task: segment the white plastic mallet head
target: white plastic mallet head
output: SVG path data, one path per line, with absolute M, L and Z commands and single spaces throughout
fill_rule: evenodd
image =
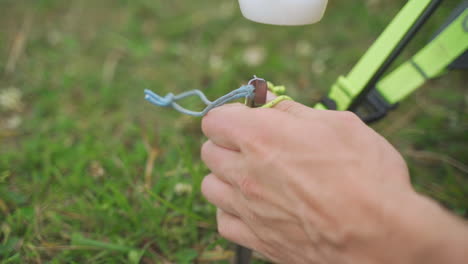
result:
M 328 0 L 239 0 L 240 6 L 242 13 L 246 18 L 256 22 L 277 25 L 289 25 L 287 26 L 312 24 L 320 21 L 324 14 Z

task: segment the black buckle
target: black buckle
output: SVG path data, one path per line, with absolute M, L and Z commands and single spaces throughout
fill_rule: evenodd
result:
M 388 112 L 396 108 L 398 104 L 393 105 L 388 103 L 384 97 L 374 88 L 366 95 L 365 99 L 356 109 L 352 110 L 365 122 L 368 123 L 372 123 L 380 120 L 386 116 Z
M 335 101 L 327 96 L 325 96 L 320 100 L 320 104 L 321 103 L 329 110 L 337 110 L 337 105 Z

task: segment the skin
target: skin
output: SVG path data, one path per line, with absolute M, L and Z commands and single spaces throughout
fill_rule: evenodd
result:
M 208 140 L 201 149 L 202 158 L 212 173 L 206 176 L 202 184 L 202 191 L 206 198 L 218 208 L 217 218 L 219 234 L 227 239 L 255 250 L 277 263 L 363 263 L 468 263 L 468 229 L 465 222 L 450 214 L 431 200 L 416 193 L 411 186 L 407 166 L 399 153 L 382 137 L 359 120 L 353 113 L 345 112 L 315 110 L 291 101 L 284 101 L 272 109 L 252 109 L 240 104 L 227 105 L 213 110 L 203 119 L 202 129 Z

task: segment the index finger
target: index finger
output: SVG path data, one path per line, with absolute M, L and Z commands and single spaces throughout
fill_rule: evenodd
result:
M 205 135 L 218 146 L 235 151 L 240 151 L 242 146 L 248 139 L 252 132 L 260 126 L 258 122 L 261 118 L 255 118 L 258 112 L 254 109 L 248 107 L 239 103 L 222 106 L 214 109 L 205 116 L 202 121 L 202 130 Z
M 252 141 L 265 141 L 265 137 L 269 136 L 275 131 L 279 129 L 289 129 L 283 126 L 292 120 L 300 120 L 303 122 L 310 118 L 317 119 L 326 112 L 310 108 L 293 101 L 285 101 L 280 103 L 272 109 L 250 108 L 239 103 L 226 105 L 216 108 L 209 112 L 202 120 L 202 130 L 205 135 L 218 146 L 235 151 L 241 151 L 242 147 L 247 147 Z M 291 132 L 295 130 L 290 128 Z

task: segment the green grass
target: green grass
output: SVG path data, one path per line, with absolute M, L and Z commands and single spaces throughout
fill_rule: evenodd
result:
M 150 88 L 161 93 L 200 89 L 214 98 L 238 87 L 254 74 L 288 86 L 291 95 L 299 101 L 311 105 L 324 94 L 339 75 L 346 74 L 405 1 L 331 1 L 326 18 L 320 24 L 305 27 L 283 28 L 251 23 L 242 18 L 234 1 L 188 0 L 158 1 L 152 0 L 116 1 L 0 0 L 0 92 L 14 86 L 20 90 L 22 107 L 10 110 L 0 109 L 0 260 L 5 263 L 192 263 L 216 262 L 228 255 L 232 245 L 216 235 L 215 210 L 200 195 L 200 181 L 208 171 L 200 161 L 199 148 L 204 139 L 200 129 L 200 120 L 151 106 L 143 100 L 143 88 Z M 401 105 L 397 111 L 374 127 L 399 149 L 408 161 L 416 189 L 433 197 L 458 214 L 468 215 L 468 96 L 466 73 L 453 73 L 430 83 Z M 403 54 L 405 59 L 425 43 L 455 3 L 448 3 Z M 249 50 L 264 56 L 258 65 L 246 63 L 245 54 Z M 191 193 L 176 193 L 176 184 L 187 183 L 194 189 Z M 6 129 L 5 125 L 13 119 L 22 119 L 20 126 Z M 15 46 L 19 53 L 15 60 Z M 21 49 L 20 38 L 25 40 Z

